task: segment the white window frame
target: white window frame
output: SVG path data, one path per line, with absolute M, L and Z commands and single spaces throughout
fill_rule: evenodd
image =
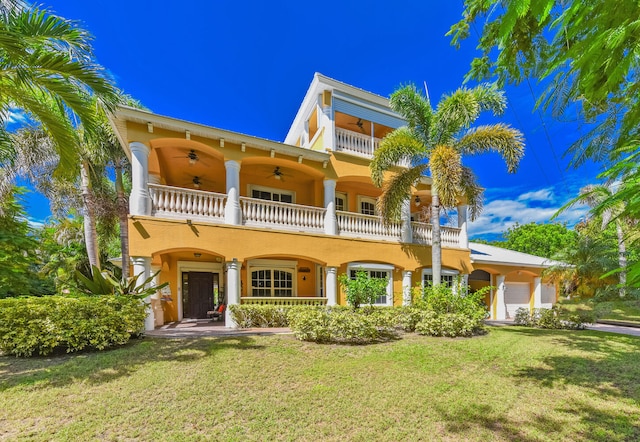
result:
M 254 271 L 265 270 L 271 270 L 273 279 L 273 271 L 283 270 L 292 272 L 292 297 L 297 297 L 297 261 L 289 260 L 255 259 L 248 261 L 247 270 L 247 296 L 252 297 L 253 295 L 252 278 L 252 274 Z M 273 293 L 275 289 L 272 284 L 270 297 L 274 297 Z
M 275 193 L 281 195 L 288 195 L 292 197 L 291 205 L 296 203 L 296 192 L 294 191 L 281 189 L 249 184 L 248 187 L 248 195 L 253 199 L 253 190 L 264 192 L 268 192 L 273 195 Z M 273 202 L 283 202 L 281 201 L 276 201 L 270 200 Z M 264 200 L 267 201 L 269 200 Z
M 325 268 L 319 264 L 315 264 L 316 274 L 316 297 L 326 297 L 325 288 Z
M 340 198 L 344 200 L 344 205 L 343 209 L 338 209 L 336 203 L 336 210 L 348 211 L 348 198 L 347 193 L 343 192 L 340 192 L 336 191 L 335 194 L 335 199 Z
M 373 204 L 374 208 L 374 214 L 372 215 L 367 214 L 365 215 L 373 216 L 377 215 L 377 198 L 366 196 L 358 195 L 357 198 L 357 212 L 363 215 L 362 211 L 361 202 L 365 202 Z
M 445 269 L 441 269 L 441 283 L 445 281 L 443 277 L 451 277 L 451 284 L 447 286 L 454 288 L 454 293 L 456 289 L 455 283 L 456 277 L 460 274 L 458 270 Z M 425 286 L 425 275 L 433 275 L 433 271 L 432 268 L 423 268 L 421 276 L 421 285 L 423 289 Z
M 386 303 L 382 304 L 372 304 L 375 306 L 393 306 L 393 277 L 394 267 L 393 265 L 362 262 L 352 262 L 347 265 L 347 275 L 351 276 L 351 271 L 363 270 L 368 272 L 373 271 L 386 271 L 388 274 L 388 281 L 386 289 Z

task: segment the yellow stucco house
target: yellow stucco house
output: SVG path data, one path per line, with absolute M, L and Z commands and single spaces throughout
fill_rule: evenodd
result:
M 346 304 L 345 297 L 337 282 L 338 275 L 363 268 L 373 276 L 390 278 L 386 295 L 378 298 L 379 305 L 401 305 L 411 303 L 410 289 L 431 279 L 431 228 L 425 213 L 430 204 L 430 180 L 425 178 L 414 190 L 400 223 L 385 226 L 375 212 L 375 202 L 381 192 L 370 180 L 369 162 L 382 137 L 405 122 L 390 110 L 387 99 L 316 73 L 283 143 L 171 118 L 122 106 L 112 118 L 113 127 L 132 164 L 132 191 L 130 197 L 130 251 L 134 274 L 160 271 L 158 281 L 170 283 L 154 302 L 146 324 L 147 330 L 164 323 L 191 318 L 206 318 L 207 312 L 223 300 L 228 304 Z M 468 243 L 466 205 L 458 206 L 457 226 L 442 226 L 443 281 L 449 282 L 459 274 L 474 288 L 489 284 L 498 288 L 486 297 L 493 318 L 501 319 L 513 314 L 514 305 L 536 307 L 556 301 L 555 288 L 542 283 L 541 272 L 549 264 L 542 258 Z M 233 325 L 227 313 L 226 325 Z

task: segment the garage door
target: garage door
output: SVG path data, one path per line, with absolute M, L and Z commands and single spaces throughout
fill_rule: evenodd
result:
M 507 282 L 505 285 L 505 301 L 508 318 L 514 318 L 516 310 L 520 307 L 530 309 L 530 284 L 528 283 Z
M 542 297 L 541 302 L 543 308 L 551 308 L 556 301 L 556 290 L 555 285 L 547 283 L 543 283 L 542 286 Z

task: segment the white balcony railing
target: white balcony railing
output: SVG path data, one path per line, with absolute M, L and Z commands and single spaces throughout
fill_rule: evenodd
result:
M 354 154 L 372 159 L 374 151 L 379 147 L 380 139 L 371 137 L 371 136 L 335 127 L 336 146 L 336 150 Z
M 378 239 L 400 241 L 401 237 L 401 223 L 392 223 L 388 225 L 384 225 L 380 216 L 365 215 L 349 212 L 338 211 L 337 215 L 339 235 L 357 237 L 367 239 Z
M 327 297 L 256 297 L 250 296 L 248 297 L 241 297 L 241 304 L 266 305 L 296 306 L 297 305 L 326 305 Z
M 152 212 L 154 215 L 171 218 L 183 218 L 187 216 L 197 219 L 202 219 L 207 221 L 220 220 L 224 221 L 224 212 L 226 199 L 226 195 L 212 192 L 193 190 L 173 187 L 155 184 L 148 185 L 152 201 Z
M 227 195 L 210 192 L 152 184 L 148 184 L 152 202 L 152 215 L 161 217 L 177 219 L 191 219 L 208 222 L 225 223 L 225 206 Z M 326 208 L 307 206 L 243 197 L 239 197 L 242 213 L 242 223 L 247 226 L 273 228 L 281 230 L 314 233 L 324 233 Z M 338 235 L 342 236 L 389 241 L 402 241 L 402 223 L 384 224 L 379 216 L 365 215 L 351 212 L 337 211 Z M 427 245 L 432 244 L 432 225 L 420 222 L 412 222 L 413 243 Z M 460 228 L 442 226 L 441 231 L 442 247 L 460 248 Z
M 244 225 L 258 227 L 277 227 L 283 229 L 316 233 L 320 233 L 324 232 L 324 218 L 326 209 L 322 208 L 270 201 L 259 199 L 244 197 L 240 197 Z

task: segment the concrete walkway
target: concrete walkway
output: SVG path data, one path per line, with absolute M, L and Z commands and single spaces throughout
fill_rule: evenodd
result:
M 210 337 L 225 337 L 251 335 L 263 335 L 293 334 L 289 328 L 263 328 L 233 329 L 225 327 L 223 323 L 207 320 L 175 322 L 161 326 L 152 331 L 146 331 L 145 336 L 164 338 L 187 338 Z M 636 336 L 640 336 L 640 328 L 616 325 L 604 324 L 594 324 L 586 327 L 589 330 L 593 330 L 614 333 Z M 489 320 L 485 322 L 491 326 L 513 326 L 513 320 Z

